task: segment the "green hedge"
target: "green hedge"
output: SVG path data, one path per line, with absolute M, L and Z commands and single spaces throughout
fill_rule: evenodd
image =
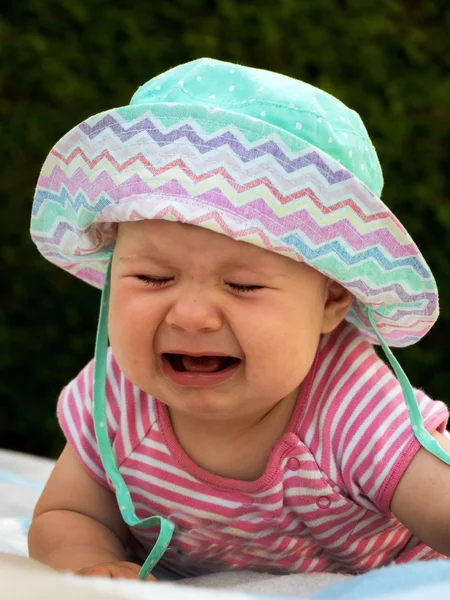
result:
M 180 0 L 176 2 L 115 2 L 100 0 L 11 0 L 3 5 L 0 21 L 0 107 L 2 122 L 0 174 L 1 209 L 0 286 L 0 445 L 55 457 L 63 444 L 54 413 L 58 393 L 92 355 L 99 293 L 42 260 L 29 239 L 29 220 L 34 186 L 47 151 L 66 131 L 91 114 L 127 103 L 138 85 L 173 65 L 206 55 L 274 70 L 311 82 L 338 96 L 361 114 L 378 150 L 386 180 L 384 199 L 405 224 L 421 248 L 439 283 L 442 315 L 439 323 L 420 344 L 396 353 L 414 384 L 450 403 L 450 370 L 448 366 L 450 331 L 450 110 L 450 6 L 447 1 L 361 0 L 281 0 L 277 2 L 230 0 Z

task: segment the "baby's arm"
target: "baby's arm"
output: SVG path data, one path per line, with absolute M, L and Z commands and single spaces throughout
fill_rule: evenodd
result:
M 31 557 L 58 570 L 70 570 L 85 575 L 103 575 L 109 577 L 119 577 L 138 578 L 139 566 L 126 562 L 125 545 L 131 535 L 120 514 L 114 494 L 95 481 L 85 470 L 69 445 L 66 445 L 36 506 L 28 537 L 29 551 Z
M 391 500 L 391 509 L 395 516 L 414 534 L 427 545 L 446 556 L 450 556 L 450 466 L 421 447 L 406 470 L 399 482 Z M 434 431 L 433 435 L 444 449 L 450 453 L 450 441 L 440 433 Z

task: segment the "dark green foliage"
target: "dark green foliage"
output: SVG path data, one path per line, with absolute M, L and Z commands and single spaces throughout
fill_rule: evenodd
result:
M 277 1 L 199 0 L 114 2 L 103 0 L 11 0 L 3 3 L 0 24 L 1 199 L 0 294 L 0 446 L 55 456 L 63 444 L 54 413 L 58 393 L 92 355 L 99 293 L 40 258 L 28 235 L 33 189 L 46 154 L 63 133 L 91 114 L 127 103 L 137 86 L 169 67 L 204 55 L 274 70 L 306 80 L 333 93 L 360 113 L 378 150 L 386 179 L 384 198 L 412 234 L 435 273 L 440 290 L 442 317 L 422 343 L 397 353 L 413 384 L 450 403 L 450 378 L 448 342 L 450 333 L 450 6 L 446 0 L 281 0 Z

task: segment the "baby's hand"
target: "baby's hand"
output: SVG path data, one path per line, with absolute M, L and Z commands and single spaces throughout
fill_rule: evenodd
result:
M 115 562 L 105 562 L 75 571 L 76 574 L 83 576 L 91 576 L 111 578 L 138 579 L 139 581 L 139 572 L 141 567 L 133 562 L 121 561 Z M 151 575 L 147 575 L 146 581 L 157 581 L 157 579 Z

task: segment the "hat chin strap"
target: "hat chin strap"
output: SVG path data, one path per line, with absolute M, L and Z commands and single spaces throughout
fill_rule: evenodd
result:
M 139 573 L 140 579 L 145 579 L 164 554 L 168 547 L 174 531 L 174 524 L 167 519 L 157 516 L 139 519 L 136 515 L 131 495 L 123 478 L 119 471 L 109 438 L 105 405 L 105 389 L 108 336 L 107 326 L 108 318 L 112 254 L 107 267 L 104 287 L 102 292 L 100 313 L 96 339 L 93 390 L 93 411 L 94 427 L 101 460 L 106 473 L 111 480 L 116 492 L 117 501 L 123 519 L 127 525 L 139 528 L 147 528 L 159 525 L 160 530 L 158 538 L 152 550 L 145 561 Z M 366 306 L 360 303 L 360 309 L 367 317 L 391 366 L 395 373 L 402 389 L 414 435 L 423 447 L 431 453 L 446 463 L 450 465 L 450 456 L 425 429 L 422 416 L 419 410 L 416 398 L 409 381 L 400 365 L 378 331 L 370 309 Z
M 110 286 L 110 279 L 112 255 L 108 264 L 101 300 L 101 306 L 96 340 L 93 389 L 93 411 L 94 427 L 101 460 L 106 473 L 111 480 L 114 487 L 119 508 L 124 522 L 130 526 L 140 528 L 148 528 L 158 526 L 160 530 L 157 541 L 144 563 L 139 573 L 139 577 L 144 580 L 161 558 L 167 549 L 171 540 L 175 526 L 171 521 L 159 516 L 155 516 L 143 519 L 139 519 L 136 514 L 129 490 L 117 466 L 116 459 L 109 440 L 105 402 L 105 390 L 108 331 L 107 327 L 108 321 Z
M 366 305 L 359 303 L 360 309 L 367 317 L 392 368 L 396 375 L 402 389 L 403 395 L 407 408 L 412 428 L 415 436 L 421 445 L 432 454 L 447 464 L 450 464 L 450 454 L 443 449 L 435 438 L 425 429 L 424 424 L 413 389 L 406 375 L 390 349 L 381 336 L 375 323 L 371 310 Z

